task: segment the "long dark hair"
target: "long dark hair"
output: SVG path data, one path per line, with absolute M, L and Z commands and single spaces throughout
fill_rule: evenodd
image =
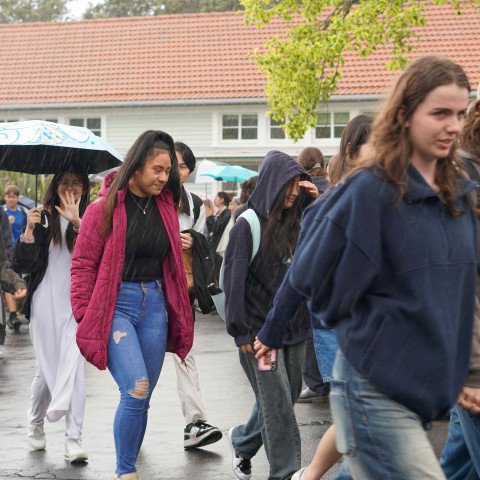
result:
M 349 121 L 341 136 L 340 146 L 338 154 L 330 160 L 328 168 L 328 174 L 330 182 L 336 186 L 348 172 L 353 168 L 359 154 L 361 146 L 367 143 L 373 123 L 373 117 L 365 115 L 358 115 Z
M 278 265 L 286 257 L 288 257 L 295 252 L 297 242 L 301 227 L 300 221 L 306 198 L 306 192 L 302 187 L 299 194 L 290 208 L 286 209 L 284 207 L 286 192 L 294 178 L 286 183 L 278 194 L 275 200 L 267 220 L 262 242 L 262 250 L 266 253 L 272 246 L 277 258 L 274 265 Z
M 112 229 L 113 213 L 117 203 L 117 192 L 124 189 L 137 170 L 141 170 L 149 159 L 159 151 L 165 151 L 169 153 L 171 161 L 171 168 L 169 178 L 164 188 L 168 188 L 173 194 L 174 204 L 175 208 L 178 208 L 181 196 L 181 191 L 178 164 L 175 152 L 174 141 L 170 135 L 162 131 L 148 130 L 140 135 L 126 154 L 125 159 L 114 180 L 108 191 L 106 198 L 103 220 L 103 234 L 108 235 Z
M 48 245 L 53 240 L 54 245 L 62 245 L 62 236 L 60 226 L 60 215 L 54 206 L 60 206 L 60 198 L 58 194 L 58 185 L 61 178 L 65 173 L 73 173 L 79 177 L 82 182 L 84 192 L 80 200 L 79 207 L 79 216 L 82 217 L 90 201 L 90 184 L 87 176 L 72 172 L 63 172 L 55 175 L 47 190 L 44 198 L 43 205 L 49 212 L 50 216 L 48 230 Z M 70 221 L 67 226 L 66 237 L 67 247 L 70 252 L 73 252 L 74 247 L 77 235 L 73 229 L 73 225 Z
M 231 199 L 231 197 L 225 192 L 221 191 L 217 193 L 217 196 L 224 201 L 224 205 L 227 209 Z

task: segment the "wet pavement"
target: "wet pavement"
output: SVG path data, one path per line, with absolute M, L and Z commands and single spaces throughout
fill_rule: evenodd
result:
M 176 376 L 171 355 L 167 354 L 160 379 L 152 398 L 148 427 L 137 465 L 141 479 L 184 480 L 219 480 L 236 479 L 231 468 L 231 452 L 225 437 L 229 428 L 247 420 L 254 401 L 254 396 L 238 360 L 238 354 L 232 338 L 226 333 L 223 321 L 217 315 L 197 315 L 194 348 L 195 357 L 199 372 L 203 400 L 209 416 L 208 421 L 222 430 L 224 437 L 219 442 L 201 449 L 187 451 L 183 450 L 183 436 L 184 422 L 176 389 Z M 112 428 L 113 419 L 118 400 L 118 390 L 108 371 L 101 372 L 87 363 L 86 369 L 87 401 L 83 437 L 83 444 L 89 455 L 89 462 L 81 466 L 73 466 L 64 461 L 64 420 L 54 423 L 45 423 L 47 446 L 45 451 L 30 451 L 26 439 L 26 413 L 29 407 L 30 384 L 34 376 L 35 360 L 27 325 L 23 325 L 19 334 L 9 335 L 3 348 L 4 359 L 0 361 L 0 479 L 25 478 L 29 479 L 112 480 L 115 468 L 115 456 Z M 331 421 L 328 404 L 297 404 L 295 408 L 302 438 L 302 464 L 306 465 L 313 455 L 319 440 Z M 448 422 L 436 422 L 429 436 L 438 455 L 444 444 L 448 427 Z M 263 448 L 252 461 L 253 479 L 266 479 L 268 475 L 268 464 Z M 323 479 L 332 479 L 338 468 L 337 464 Z

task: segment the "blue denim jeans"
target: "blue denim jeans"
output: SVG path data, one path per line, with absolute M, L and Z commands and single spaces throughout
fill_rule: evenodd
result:
M 288 479 L 301 467 L 301 444 L 300 435 L 294 411 L 294 405 L 300 394 L 302 386 L 302 366 L 305 356 L 305 341 L 298 344 L 285 346 L 277 352 L 277 369 L 273 371 L 258 371 L 258 362 L 252 354 L 243 354 L 239 348 L 240 362 L 249 380 L 255 394 L 256 400 L 250 417 L 246 424 L 235 427 L 232 434 L 232 443 L 237 454 L 243 458 L 251 459 L 263 445 L 269 462 L 270 470 L 268 480 L 283 480 Z
M 476 416 L 463 411 L 458 405 L 451 409 L 451 413 L 447 441 L 441 455 L 440 464 L 448 480 L 480 480 L 480 478 L 477 473 L 469 451 L 466 440 L 468 433 L 464 435 L 460 418 L 466 414 L 470 415 L 473 420 L 471 424 L 476 423 L 476 433 L 473 437 L 472 450 L 477 459 L 480 454 L 480 435 L 478 429 L 480 419 L 477 420 Z M 470 423 L 470 417 L 466 416 L 466 423 Z
M 330 395 L 330 404 L 336 431 L 337 450 L 344 455 L 344 460 L 354 480 L 370 480 L 374 479 L 391 480 L 445 480 L 445 477 L 422 425 L 422 418 L 401 404 L 389 398 L 354 369 L 339 351 L 334 364 Z
M 313 329 L 313 342 L 314 344 L 316 357 L 320 373 L 325 383 L 326 382 L 330 382 L 336 353 L 338 349 L 338 344 L 336 340 L 334 329 Z
M 136 471 L 135 466 L 137 457 L 146 429 L 150 399 L 159 377 L 165 355 L 168 325 L 163 292 L 160 281 L 135 283 L 122 282 L 118 296 L 107 351 L 107 365 L 120 390 L 120 402 L 116 412 L 114 423 L 114 437 L 116 449 L 117 465 L 116 473 L 120 475 Z

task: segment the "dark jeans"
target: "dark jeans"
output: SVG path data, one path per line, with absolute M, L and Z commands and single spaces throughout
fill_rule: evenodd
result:
M 301 391 L 302 381 L 301 373 L 303 361 L 305 357 L 305 341 L 298 344 L 285 346 L 277 352 L 277 369 L 273 371 L 258 371 L 258 362 L 252 354 L 244 354 L 239 350 L 240 362 L 246 374 L 255 393 L 256 401 L 250 417 L 246 424 L 235 427 L 232 434 L 232 440 L 236 453 L 243 458 L 251 459 L 263 445 L 270 465 L 270 472 L 268 480 L 283 480 L 291 477 L 301 466 L 301 444 L 299 431 L 294 411 L 294 405 Z
M 321 374 L 319 370 L 313 339 L 311 336 L 306 342 L 306 350 L 305 361 L 303 369 L 303 378 L 308 388 L 321 395 L 328 395 L 329 391 L 329 384 L 324 382 Z

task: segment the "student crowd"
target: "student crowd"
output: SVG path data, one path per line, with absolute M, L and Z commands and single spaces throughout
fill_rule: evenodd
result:
M 227 439 L 232 451 L 232 470 L 239 480 L 254 478 L 251 461 L 263 445 L 270 465 L 269 480 L 318 480 L 342 457 L 342 467 L 336 479 L 480 479 L 480 305 L 477 293 L 480 156 L 480 99 L 469 103 L 470 85 L 462 67 L 443 57 L 429 56 L 412 61 L 400 76 L 375 119 L 362 114 L 352 119 L 343 131 L 339 152 L 325 165 L 321 151 L 312 147 L 304 150 L 297 160 L 278 150 L 267 153 L 256 178 L 243 183 L 239 198 L 220 192 L 211 206 L 183 187 L 196 165 L 192 150 L 163 131 L 149 130 L 140 135 L 128 152 L 120 169 L 106 176 L 97 200 L 90 204 L 88 177 L 76 171 L 59 172 L 50 183 L 42 208 L 17 209 L 19 190 L 8 186 L 2 232 L 11 226 L 11 245 L 0 240 L 1 284 L 8 293 L 9 327 L 19 330 L 16 301 L 24 297 L 23 312 L 28 319 L 37 362 L 28 417 L 28 442 L 32 449 L 45 449 L 44 418 L 54 422 L 66 416 L 65 458 L 74 464 L 89 459 L 81 441 L 86 399 L 84 360 L 110 372 L 119 388 L 120 398 L 113 425 L 117 480 L 139 479 L 135 464 L 147 428 L 150 400 L 163 366 L 165 352 L 173 352 L 179 397 L 185 421 L 184 448 L 204 447 L 222 439 L 222 431 L 208 423 L 192 349 L 195 311 L 212 312 L 212 288 L 224 291 L 226 328 L 238 349 L 239 360 L 256 398 L 246 422 L 229 429 Z M 333 423 L 324 435 L 310 464 L 302 468 L 300 435 L 294 408 L 295 402 L 329 396 Z M 450 415 L 449 435 L 439 463 L 425 433 L 432 421 Z M 13 247 L 12 270 L 6 257 Z M 302 393 L 302 373 L 308 388 Z

